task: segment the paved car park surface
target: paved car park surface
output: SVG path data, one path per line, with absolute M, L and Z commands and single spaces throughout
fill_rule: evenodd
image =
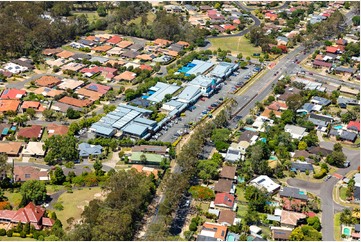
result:
M 185 116 L 179 118 L 172 121 L 165 126 L 162 130 L 157 133 L 162 134 L 156 139 L 165 142 L 173 142 L 178 138 L 177 133 L 189 129 L 187 125 L 191 122 L 197 122 L 203 117 L 205 112 L 210 106 L 218 101 L 222 102 L 220 99 L 228 97 L 234 97 L 237 102 L 241 100 L 240 96 L 232 94 L 235 87 L 239 82 L 245 82 L 249 81 L 245 77 L 252 74 L 254 66 L 247 66 L 247 69 L 239 69 L 222 83 L 222 87 L 219 91 L 208 98 L 201 97 L 193 106 L 196 108 L 191 111 L 187 108 L 185 112 Z

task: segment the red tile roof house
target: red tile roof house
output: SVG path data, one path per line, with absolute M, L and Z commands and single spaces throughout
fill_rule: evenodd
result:
M 68 104 L 68 105 L 80 108 L 86 107 L 90 106 L 93 102 L 92 100 L 87 99 L 81 100 L 74 98 L 66 96 L 62 98 L 57 102 Z
M 235 224 L 236 214 L 236 212 L 228 210 L 222 210 L 224 211 L 220 211 L 219 220 L 218 218 L 218 223 L 225 226 L 231 226 Z
M 35 111 L 39 113 L 40 113 L 47 109 L 46 108 L 42 106 L 40 102 L 36 101 L 24 101 L 21 106 L 22 111 L 25 112 L 26 112 L 27 109 L 31 108 L 35 110 Z
M 236 206 L 235 199 L 234 195 L 232 195 L 228 193 L 217 193 L 215 197 L 214 204 L 214 206 L 220 210 L 228 209 L 233 210 L 235 210 L 237 205 Z
M 122 38 L 119 36 L 115 35 L 111 37 L 111 38 L 106 41 L 106 42 L 110 44 L 115 45 L 122 41 Z
M 69 129 L 68 126 L 62 125 L 52 124 L 52 123 L 47 126 L 48 138 L 49 136 L 49 138 L 54 135 L 65 135 L 67 134 Z
M 49 181 L 50 179 L 49 172 L 46 170 L 41 170 L 41 169 L 30 166 L 15 166 L 14 169 L 14 178 L 15 182 L 24 182 L 30 180 L 36 180 Z
M 20 99 L 24 96 L 25 96 L 27 92 L 25 90 L 11 89 L 5 89 L 2 93 L 0 99 Z
M 88 85 L 83 88 L 85 88 L 92 91 L 98 92 L 104 95 L 105 94 L 110 90 L 112 89 L 112 87 L 104 85 L 93 83 L 92 83 L 88 84 Z
M 238 29 L 234 26 L 229 24 L 225 24 L 227 25 L 221 26 L 227 31 L 228 30 L 232 31 Z
M 360 121 L 358 120 L 356 121 L 350 121 L 348 125 L 347 124 L 347 129 L 354 131 L 360 132 Z
M 313 67 L 316 68 L 324 67 L 328 69 L 332 67 L 332 63 L 330 63 L 318 60 L 314 60 L 313 63 Z
M 339 52 L 339 48 L 334 46 L 330 46 L 326 47 L 326 52 L 329 53 L 337 54 Z
M 87 77 L 91 77 L 99 73 L 106 78 L 107 77 L 109 77 L 111 80 L 117 73 L 117 69 L 108 67 L 104 67 L 95 66 L 88 68 L 81 69 L 83 70 L 79 71 L 84 74 Z
M 23 224 L 29 223 L 34 226 L 36 230 L 40 230 L 44 227 L 51 227 L 54 225 L 55 221 L 52 219 L 45 217 L 45 209 L 40 206 L 37 206 L 31 202 L 26 206 L 16 211 L 12 210 L 0 210 L 0 221 L 9 223 L 9 226 L 15 226 L 20 222 Z
M 288 109 L 288 107 L 286 103 L 285 103 L 274 101 L 273 103 L 268 106 L 268 109 L 276 111 L 283 111 Z
M 38 125 L 33 125 L 29 127 L 20 128 L 18 132 L 17 137 L 18 139 L 25 138 L 36 140 L 38 140 L 41 138 L 43 131 L 43 130 L 42 126 Z

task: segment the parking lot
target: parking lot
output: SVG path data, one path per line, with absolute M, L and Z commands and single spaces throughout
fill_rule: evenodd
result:
M 185 112 L 185 116 L 172 122 L 168 124 L 167 128 L 163 129 L 159 131 L 160 135 L 157 140 L 168 142 L 173 142 L 178 138 L 177 132 L 181 132 L 188 129 L 189 130 L 187 125 L 191 122 L 194 123 L 199 121 L 203 115 L 207 115 L 205 111 L 213 104 L 223 98 L 224 99 L 227 97 L 234 97 L 238 103 L 241 101 L 245 101 L 246 103 L 248 97 L 243 96 L 243 97 L 233 95 L 233 91 L 238 88 L 236 88 L 237 83 L 241 82 L 245 82 L 249 81 L 244 77 L 252 75 L 252 73 L 254 66 L 250 66 L 246 69 L 240 69 L 234 73 L 237 73 L 232 75 L 223 82 L 223 85 L 219 92 L 214 94 L 209 98 L 202 98 L 197 101 L 194 105 L 195 109 L 191 111 L 187 109 Z

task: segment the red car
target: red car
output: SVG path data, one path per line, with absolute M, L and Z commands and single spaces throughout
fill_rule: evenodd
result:
M 203 97 L 199 100 L 204 101 L 207 99 Z

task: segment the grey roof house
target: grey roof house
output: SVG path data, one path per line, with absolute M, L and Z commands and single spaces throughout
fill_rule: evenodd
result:
M 79 155 L 81 157 L 89 157 L 91 155 L 100 155 L 102 152 L 102 146 L 98 145 L 91 145 L 87 143 L 82 143 L 78 145 Z
M 324 106 L 327 106 L 331 104 L 331 101 L 325 98 L 317 96 L 315 96 L 311 99 L 311 103 L 313 103 Z
M 311 164 L 304 162 L 293 162 L 291 165 L 291 171 L 296 171 L 305 172 L 306 170 L 310 171 L 314 171 L 314 169 L 312 165 L 313 164 Z
M 348 104 L 349 105 L 358 105 L 359 103 L 359 101 L 358 100 L 344 97 L 339 97 L 337 100 L 337 102 L 341 109 L 342 108 L 346 108 Z
M 308 196 L 302 192 L 297 188 L 287 187 L 283 187 L 279 192 L 280 197 L 296 198 L 297 199 L 304 200 L 308 200 Z

